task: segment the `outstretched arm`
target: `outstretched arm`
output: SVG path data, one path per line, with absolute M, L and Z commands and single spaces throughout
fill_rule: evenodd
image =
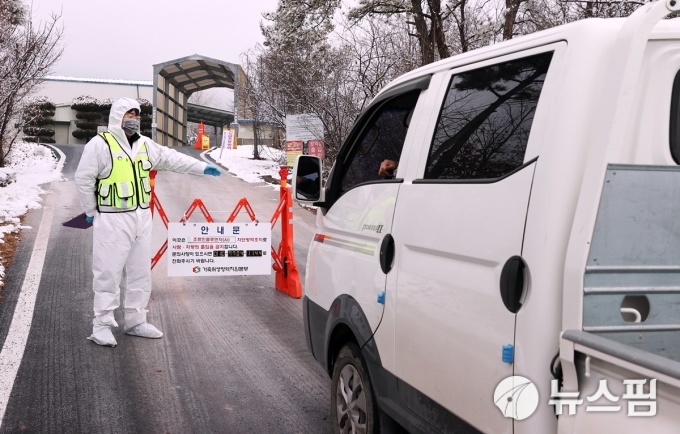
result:
M 147 139 L 146 141 L 150 159 L 154 170 L 165 171 L 171 171 L 181 173 L 186 173 L 196 175 L 203 175 L 208 164 L 192 157 L 180 153 L 175 150 L 159 144 Z

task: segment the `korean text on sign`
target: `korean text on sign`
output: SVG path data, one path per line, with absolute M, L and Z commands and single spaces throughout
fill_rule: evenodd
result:
M 265 275 L 271 274 L 271 228 L 269 224 L 243 223 L 204 223 L 170 223 L 168 229 L 168 276 L 212 276 Z

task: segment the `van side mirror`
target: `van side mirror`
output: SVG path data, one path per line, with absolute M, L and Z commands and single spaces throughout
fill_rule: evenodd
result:
M 293 170 L 292 179 L 292 195 L 295 201 L 302 203 L 306 203 L 311 204 L 315 202 L 323 201 L 324 193 L 324 189 L 322 186 L 322 168 L 323 164 L 320 158 L 315 156 L 301 155 L 296 158 Z

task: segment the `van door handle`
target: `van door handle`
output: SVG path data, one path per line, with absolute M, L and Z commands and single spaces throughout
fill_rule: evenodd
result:
M 502 300 L 505 306 L 510 312 L 515 313 L 520 309 L 524 285 L 524 271 L 526 266 L 521 256 L 513 256 L 507 260 L 501 271 L 500 286 L 500 291 Z
M 383 239 L 380 249 L 380 266 L 384 274 L 387 274 L 391 269 L 395 251 L 394 244 L 394 240 L 391 234 L 387 234 Z

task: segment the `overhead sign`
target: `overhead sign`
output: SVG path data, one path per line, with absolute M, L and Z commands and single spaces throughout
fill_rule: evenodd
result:
M 286 141 L 301 141 L 305 142 L 311 140 L 324 140 L 324 129 L 322 121 L 318 116 L 310 114 L 299 114 L 297 115 L 286 115 Z
M 271 260 L 271 226 L 267 223 L 206 223 L 169 223 L 168 230 L 168 276 L 225 276 L 248 275 L 267 275 L 271 274 L 272 265 Z

